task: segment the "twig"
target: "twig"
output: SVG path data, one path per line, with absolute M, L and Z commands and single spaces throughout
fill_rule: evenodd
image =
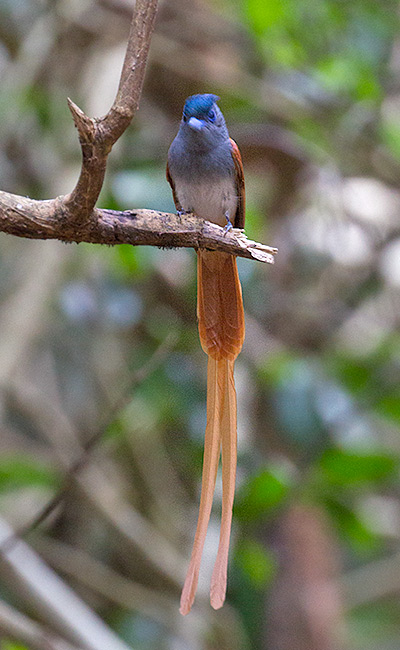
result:
M 81 455 L 71 466 L 68 470 L 64 478 L 62 486 L 52 499 L 33 517 L 33 519 L 0 543 L 0 554 L 5 553 L 11 549 L 19 540 L 25 537 L 45 521 L 63 500 L 69 490 L 71 481 L 85 466 L 89 459 L 90 453 L 99 442 L 107 429 L 114 420 L 116 416 L 124 407 L 131 398 L 133 389 L 144 381 L 160 364 L 165 358 L 176 340 L 171 333 L 162 343 L 148 360 L 134 375 L 128 389 L 121 396 L 107 411 L 106 417 L 95 432 L 83 445 L 83 450 Z

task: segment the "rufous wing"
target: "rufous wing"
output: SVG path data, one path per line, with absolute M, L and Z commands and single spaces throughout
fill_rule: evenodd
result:
M 245 222 L 245 186 L 243 166 L 240 151 L 235 141 L 230 138 L 231 152 L 235 167 L 235 178 L 238 201 L 236 213 L 234 222 L 234 226 L 243 230 Z
M 177 211 L 182 211 L 182 207 L 177 197 L 175 186 L 174 182 L 173 182 L 171 174 L 170 174 L 168 162 L 167 161 L 166 172 L 166 177 L 171 187 L 172 191 L 173 198 Z

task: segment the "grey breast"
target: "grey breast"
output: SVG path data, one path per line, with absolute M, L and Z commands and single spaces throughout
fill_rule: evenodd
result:
M 234 162 L 232 158 L 229 140 L 225 141 L 212 149 L 199 146 L 194 142 L 189 143 L 178 133 L 170 148 L 168 157 L 169 169 L 175 185 L 175 190 L 179 201 L 184 211 L 193 212 L 203 218 L 217 223 L 222 226 L 226 224 L 226 216 L 233 222 L 236 211 L 237 199 Z

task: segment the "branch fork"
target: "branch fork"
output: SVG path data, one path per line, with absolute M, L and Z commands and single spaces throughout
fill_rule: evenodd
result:
M 149 47 L 157 9 L 157 0 L 136 0 L 127 48 L 118 90 L 113 105 L 105 116 L 100 118 L 90 118 L 68 97 L 68 105 L 78 132 L 82 155 L 82 164 L 79 178 L 75 187 L 69 194 L 49 200 L 39 201 L 0 191 L 0 231 L 22 237 L 40 239 L 57 239 L 67 242 L 86 242 L 112 245 L 126 243 L 133 245 L 148 245 L 170 247 L 190 247 L 224 251 L 235 255 L 272 264 L 277 250 L 248 239 L 244 233 L 236 230 L 227 233 L 218 226 L 202 220 L 193 215 L 178 215 L 143 209 L 122 212 L 95 208 L 103 183 L 108 155 L 116 142 L 130 123 L 139 105 Z

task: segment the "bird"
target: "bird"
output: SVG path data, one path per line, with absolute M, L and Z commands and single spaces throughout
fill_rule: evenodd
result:
M 191 609 L 196 595 L 202 553 L 211 512 L 220 454 L 222 461 L 222 486 L 223 490 L 219 544 L 210 585 L 210 603 L 215 610 L 222 607 L 226 596 L 229 547 L 235 486 L 237 457 L 237 402 L 234 379 L 234 363 L 243 345 L 245 329 L 242 293 L 235 256 L 224 252 L 199 249 L 197 253 L 197 312 L 199 335 L 202 348 L 208 356 L 207 373 L 207 420 L 205 433 L 201 492 L 198 518 L 191 557 L 181 596 L 180 611 L 185 616 Z M 178 214 L 192 213 L 205 220 L 218 224 L 227 231 L 232 228 L 243 229 L 245 218 L 245 186 L 242 160 L 237 144 L 230 138 L 224 117 L 217 103 L 220 99 L 217 95 L 206 93 L 192 95 L 186 99 L 178 132 L 168 151 L 166 175 L 172 189 L 173 198 Z

